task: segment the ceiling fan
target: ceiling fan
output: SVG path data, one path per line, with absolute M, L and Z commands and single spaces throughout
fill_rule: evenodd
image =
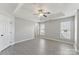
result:
M 37 10 L 37 13 L 33 15 L 35 15 L 47 17 L 48 14 L 52 14 L 51 13 L 42 9 Z

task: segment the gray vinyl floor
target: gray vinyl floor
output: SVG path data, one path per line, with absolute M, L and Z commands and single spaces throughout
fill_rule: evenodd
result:
M 0 55 L 78 55 L 79 53 L 74 51 L 74 47 L 73 46 L 68 44 L 55 41 L 51 40 L 43 39 L 38 39 L 36 40 L 35 38 L 34 40 L 30 40 L 19 43 L 16 44 L 5 49 L 4 51 L 0 52 Z

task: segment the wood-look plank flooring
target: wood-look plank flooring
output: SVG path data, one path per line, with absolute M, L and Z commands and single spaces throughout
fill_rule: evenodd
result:
M 1 52 L 0 51 L 0 55 L 78 55 L 79 53 L 74 51 L 74 49 L 73 45 L 68 45 L 70 44 L 63 43 L 56 41 L 44 39 L 32 39 L 34 40 L 23 41 L 25 42 L 18 43 L 14 45 L 9 47 Z

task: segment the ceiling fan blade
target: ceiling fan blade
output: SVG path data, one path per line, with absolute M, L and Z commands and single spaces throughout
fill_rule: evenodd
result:
M 43 14 L 50 14 L 50 12 L 46 12 Z
M 47 12 L 47 14 L 50 14 L 50 12 Z
M 42 12 L 44 11 L 41 9 L 37 11 Z
M 47 17 L 47 15 L 42 15 L 45 17 Z

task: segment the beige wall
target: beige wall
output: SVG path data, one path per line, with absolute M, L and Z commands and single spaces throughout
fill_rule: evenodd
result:
M 61 40 L 73 43 L 74 41 L 74 17 L 70 17 L 66 18 L 56 19 L 58 20 L 54 19 L 56 20 L 52 20 L 45 22 L 45 35 L 46 33 L 45 37 L 47 38 L 54 39 Z M 60 38 L 60 24 L 61 22 L 65 22 L 66 21 L 71 21 L 71 39 L 70 40 L 66 39 L 64 39 Z
M 34 26 L 35 22 L 27 20 L 26 20 L 19 18 L 16 17 L 15 20 L 15 42 L 23 40 L 33 39 L 34 37 Z

